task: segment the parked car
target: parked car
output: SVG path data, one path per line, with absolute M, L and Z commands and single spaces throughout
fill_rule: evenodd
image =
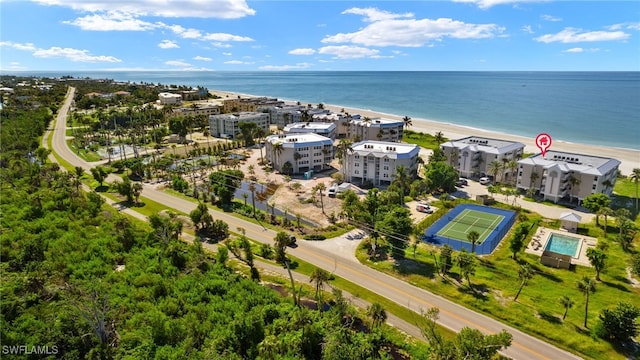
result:
M 333 185 L 328 189 L 327 194 L 330 197 L 335 197 L 337 192 L 337 188 L 336 185 Z
M 467 179 L 463 178 L 461 178 L 456 181 L 456 186 L 458 186 L 459 187 L 468 185 L 468 183 Z
M 433 213 L 433 209 L 427 204 L 419 204 L 415 207 L 417 211 L 429 214 Z
M 479 179 L 479 183 L 483 185 L 486 185 L 490 183 L 491 181 L 489 177 L 482 177 Z
M 288 246 L 291 247 L 297 247 L 296 241 L 297 241 L 296 237 L 293 235 L 291 235 L 290 238 Z

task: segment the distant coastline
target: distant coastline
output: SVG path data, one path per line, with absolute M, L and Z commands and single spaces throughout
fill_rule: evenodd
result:
M 440 131 L 449 139 L 457 139 L 472 135 L 476 135 L 522 142 L 525 146 L 525 152 L 532 153 L 540 153 L 534 143 L 534 139 L 516 135 L 461 125 L 417 118 L 412 118 L 413 125 L 408 129 L 431 134 Z M 640 168 L 640 150 L 609 147 L 569 142 L 554 138 L 553 150 L 613 158 L 621 161 L 620 170 L 623 175 L 629 175 L 634 168 Z M 335 104 L 327 104 L 323 103 L 324 107 L 336 113 L 340 113 L 342 109 L 351 114 L 358 114 L 373 118 L 378 117 L 401 120 L 405 115 L 383 113 L 375 111 L 343 106 Z M 244 97 L 273 97 L 265 94 L 249 94 L 223 90 L 219 89 L 215 90 L 209 89 L 210 93 L 225 99 L 239 96 Z M 279 99 L 289 104 L 295 104 L 299 102 L 303 105 L 310 103 L 315 106 L 319 103 L 305 102 L 299 100 Z

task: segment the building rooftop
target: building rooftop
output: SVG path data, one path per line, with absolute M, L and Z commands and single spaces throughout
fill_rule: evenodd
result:
M 312 132 L 316 130 L 323 130 L 330 131 L 336 128 L 336 126 L 334 123 L 320 122 L 295 122 L 297 123 L 292 123 L 285 126 L 284 129 L 285 132 L 291 131 L 295 129 L 299 130 L 300 129 L 307 129 Z
M 410 157 L 415 154 L 417 156 L 419 152 L 419 147 L 414 144 L 409 144 L 392 142 L 376 141 L 362 141 L 352 145 L 353 152 L 362 155 L 372 155 L 378 157 L 384 157 L 384 156 L 396 158 L 405 157 Z
M 522 148 L 522 149 L 526 146 L 519 142 L 475 136 L 471 136 L 460 139 L 449 141 L 454 147 L 461 149 L 468 148 L 473 151 L 481 151 L 487 153 L 495 153 L 495 154 L 508 152 Z
M 559 167 L 562 171 L 573 171 L 596 175 L 602 175 L 619 166 L 621 162 L 615 159 L 591 155 L 564 152 L 549 150 L 544 157 L 540 153 L 519 161 L 527 164 L 540 165 L 546 168 L 550 168 L 555 166 Z
M 325 145 L 332 145 L 333 141 L 329 138 L 315 133 L 299 133 L 285 134 L 271 135 L 266 137 L 265 140 L 273 144 L 274 143 L 281 142 L 285 147 L 289 144 L 302 144 L 317 143 L 321 143 Z
M 396 120 L 383 118 L 373 118 L 369 121 L 365 121 L 361 118 L 351 120 L 351 123 L 356 125 L 368 127 L 377 126 L 404 126 L 404 122 L 400 120 Z

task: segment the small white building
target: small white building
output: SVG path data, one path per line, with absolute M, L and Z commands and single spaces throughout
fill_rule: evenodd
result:
M 411 144 L 390 142 L 372 141 L 362 141 L 351 145 L 352 151 L 347 152 L 346 157 L 346 168 L 342 170 L 345 172 L 346 181 L 353 183 L 363 184 L 368 181 L 374 186 L 385 186 L 390 184 L 394 180 L 398 166 L 404 165 L 411 179 L 417 176 L 418 158 L 420 149 L 417 145 Z
M 298 122 L 292 123 L 284 127 L 284 134 L 307 133 L 315 133 L 329 138 L 335 140 L 336 129 L 336 125 L 334 123 L 312 122 Z
M 518 161 L 518 170 L 517 187 L 521 189 L 543 197 L 543 199 L 555 202 L 565 199 L 570 201 L 577 200 L 578 204 L 586 197 L 595 193 L 603 193 L 610 196 L 617 180 L 618 168 L 621 162 L 615 159 L 589 155 L 571 153 L 549 150 L 543 158 L 542 153 Z
M 471 136 L 461 139 L 449 141 L 440 146 L 447 158 L 447 162 L 459 172 L 460 176 L 467 177 L 479 177 L 489 173 L 490 164 L 495 161 L 499 161 L 504 165 L 511 161 L 516 161 L 522 158 L 525 145 L 519 142 L 475 136 Z M 515 178 L 517 169 L 506 169 L 498 175 L 505 178 L 500 180 L 506 182 Z
M 239 123 L 244 122 L 253 122 L 267 134 L 269 133 L 269 114 L 260 112 L 243 112 L 239 113 L 212 115 L 209 118 L 210 132 L 211 136 L 220 138 L 235 139 L 241 132 L 239 127 Z
M 333 140 L 324 136 L 313 133 L 292 133 L 288 134 L 271 135 L 266 137 L 265 145 L 265 157 L 272 165 L 273 169 L 282 173 L 301 174 L 310 170 L 317 172 L 328 169 L 333 158 Z
M 158 94 L 158 102 L 163 105 L 174 105 L 181 104 L 182 98 L 183 97 L 179 94 L 170 93 L 166 92 L 162 92 Z

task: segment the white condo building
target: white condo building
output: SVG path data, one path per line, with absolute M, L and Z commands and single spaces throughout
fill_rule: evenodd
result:
M 266 136 L 265 157 L 272 165 L 273 169 L 283 173 L 301 174 L 310 170 L 317 172 L 328 169 L 333 158 L 333 140 L 324 136 L 313 133 L 293 133 L 284 135 L 283 134 Z
M 401 165 L 405 166 L 410 177 L 414 179 L 417 174 L 419 147 L 413 144 L 375 141 L 362 141 L 352 145 L 352 150 L 346 154 L 346 168 L 344 169 L 346 181 L 361 184 L 369 182 L 374 186 L 385 186 L 390 184 L 394 179 L 397 167 Z
M 370 119 L 366 118 L 358 118 L 350 121 L 347 127 L 348 131 L 348 137 L 362 141 L 383 141 L 400 142 L 403 135 L 404 121 L 380 118 L 374 118 Z
M 447 158 L 447 162 L 457 170 L 461 177 L 478 177 L 490 173 L 488 170 L 492 161 L 499 161 L 504 165 L 513 160 L 516 161 L 522 158 L 525 145 L 519 142 L 474 136 L 470 136 L 465 138 L 449 141 L 440 146 Z M 498 174 L 501 181 L 508 182 L 516 176 L 516 170 L 511 170 L 507 168 Z
M 212 115 L 209 117 L 210 133 L 212 137 L 236 139 L 240 132 L 239 123 L 244 122 L 253 122 L 267 134 L 269 133 L 269 127 L 270 119 L 268 113 L 256 112 L 243 112 L 239 113 Z
M 589 155 L 569 153 L 557 151 L 547 151 L 544 158 L 541 153 L 518 161 L 518 171 L 517 187 L 525 191 L 531 191 L 547 200 L 557 202 L 562 199 L 577 200 L 579 204 L 586 197 L 595 193 L 603 193 L 610 196 L 617 178 L 618 168 L 621 162 L 615 159 Z
M 334 123 L 314 122 L 297 122 L 286 125 L 283 130 L 285 134 L 304 133 L 315 133 L 329 138 L 335 141 L 336 133 L 336 126 Z
M 166 92 L 162 92 L 158 94 L 158 102 L 163 105 L 176 105 L 181 103 L 182 101 L 182 96 L 179 94 L 170 93 Z

